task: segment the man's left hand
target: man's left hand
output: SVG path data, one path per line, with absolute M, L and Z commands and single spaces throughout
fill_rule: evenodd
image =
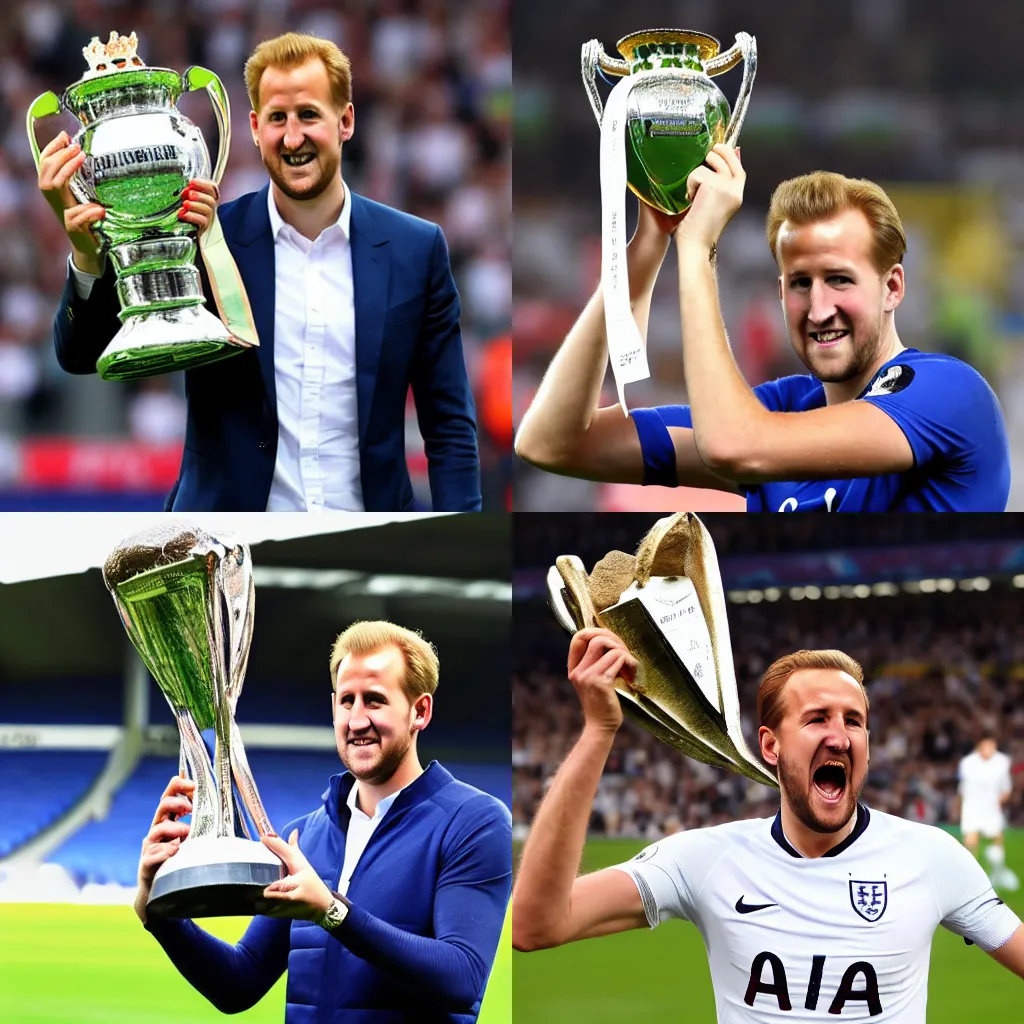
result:
M 675 232 L 678 247 L 691 245 L 700 247 L 702 251 L 709 252 L 716 244 L 724 228 L 741 206 L 746 176 L 739 159 L 739 151 L 723 144 L 716 144 L 708 154 L 705 163 L 693 170 L 687 180 L 687 193 L 692 201 L 685 218 Z
M 276 905 L 264 913 L 269 917 L 312 920 L 327 910 L 334 897 L 330 891 L 302 853 L 298 845 L 298 830 L 294 828 L 286 844 L 279 836 L 263 835 L 262 842 L 281 859 L 288 873 L 286 877 L 266 887 L 263 893 L 264 897 L 275 901 Z

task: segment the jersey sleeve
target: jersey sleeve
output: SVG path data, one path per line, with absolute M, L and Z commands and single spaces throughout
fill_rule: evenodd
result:
M 1005 449 L 1005 429 L 997 398 L 985 380 L 973 368 L 958 360 L 934 358 L 892 364 L 861 399 L 881 409 L 901 428 L 909 443 L 918 467 L 924 467 L 936 461 L 946 462 L 975 455 L 992 455 Z
M 987 952 L 997 949 L 1009 939 L 1020 924 L 1020 919 L 996 894 L 985 872 L 969 851 L 947 833 L 935 828 L 932 843 L 928 844 L 929 868 L 939 908 L 941 924 L 951 931 L 968 939 Z
M 669 405 L 656 407 L 635 409 L 630 412 L 640 442 L 644 465 L 644 485 L 678 486 L 678 479 L 674 445 L 669 430 L 670 426 L 692 429 L 691 407 L 684 405 Z M 752 390 L 764 406 L 771 411 L 782 411 L 785 407 L 785 398 L 780 387 L 788 382 L 788 378 L 781 381 L 772 381 L 759 385 Z
M 631 860 L 613 867 L 630 875 L 640 894 L 649 926 L 653 928 L 672 917 L 691 921 L 697 913 L 697 900 L 712 867 L 723 853 L 722 844 L 715 844 L 707 834 L 708 829 L 694 829 L 669 836 L 645 848 Z

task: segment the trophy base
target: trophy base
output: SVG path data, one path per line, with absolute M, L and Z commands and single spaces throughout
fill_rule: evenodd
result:
M 124 381 L 200 367 L 243 351 L 251 347 L 235 340 L 220 320 L 201 305 L 168 308 L 128 315 L 123 325 L 97 361 L 97 371 L 102 379 Z
M 154 877 L 146 913 L 157 918 L 194 918 L 224 916 L 249 916 L 267 911 L 278 903 L 262 897 L 263 889 L 282 877 L 283 866 L 280 860 L 260 843 L 236 837 L 187 839 L 175 855 L 163 864 Z

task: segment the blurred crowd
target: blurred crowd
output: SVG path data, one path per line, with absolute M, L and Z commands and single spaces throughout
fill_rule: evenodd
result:
M 477 397 L 486 507 L 506 508 L 511 440 L 511 188 L 512 74 L 508 0 L 224 0 L 36 0 L 4 6 L 0 18 L 0 219 L 6 244 L 0 250 L 0 443 L 38 434 L 121 437 L 157 442 L 177 441 L 183 436 L 184 412 L 181 379 L 167 376 L 125 386 L 65 375 L 56 364 L 51 345 L 51 320 L 64 282 L 68 245 L 63 230 L 40 196 L 24 126 L 26 109 L 36 95 L 50 88 L 59 94 L 86 70 L 81 50 L 92 37 L 136 31 L 145 63 L 181 71 L 195 63 L 220 75 L 231 99 L 232 149 L 222 187 L 223 201 L 263 187 L 267 176 L 251 141 L 242 65 L 259 41 L 287 31 L 309 32 L 335 41 L 352 59 L 356 133 L 343 152 L 343 173 L 352 190 L 441 224 L 445 233 L 462 302 L 465 352 Z M 212 154 L 216 153 L 217 129 L 209 99 L 200 93 L 183 97 L 178 106 L 202 128 Z M 64 128 L 73 133 L 79 125 L 62 114 L 37 123 L 40 146 Z M 408 452 L 414 469 L 422 449 L 411 404 L 408 411 Z
M 1020 517 L 994 513 L 948 516 L 939 514 L 907 515 L 868 513 L 851 516 L 808 517 L 804 516 L 739 516 L 729 513 L 704 513 L 699 518 L 712 537 L 718 557 L 769 552 L 785 553 L 928 544 L 945 546 L 968 541 L 1024 541 L 1024 522 Z M 547 568 L 556 557 L 569 552 L 579 556 L 588 569 L 611 549 L 633 553 L 644 535 L 662 516 L 656 513 L 609 513 L 591 512 L 562 516 L 523 513 L 515 515 L 514 545 L 517 568 Z
M 1018 626 L 1024 612 L 1024 596 L 1019 590 L 995 589 L 983 594 L 834 601 L 826 607 L 786 601 L 771 606 L 729 606 L 730 627 L 743 717 L 743 734 L 752 750 L 757 751 L 756 690 L 762 673 L 775 658 L 800 648 L 840 648 L 862 663 L 870 704 L 870 771 L 862 799 L 871 807 L 932 824 L 958 821 L 957 764 L 973 747 L 981 730 L 994 728 L 1001 749 L 1012 757 L 1016 785 L 1006 812 L 1011 823 L 1024 826 L 1024 638 Z M 777 792 L 737 775 L 683 757 L 628 720 L 619 732 L 595 802 L 591 831 L 608 835 L 652 839 L 671 832 L 740 818 L 773 815 L 779 806 Z M 514 613 L 518 669 L 513 686 L 513 816 L 517 837 L 523 838 L 546 786 L 582 728 L 582 713 L 564 668 L 569 636 L 555 626 L 548 610 L 535 602 L 519 602 Z
M 1018 411 L 1024 383 L 1024 201 L 1024 83 L 1013 43 L 1014 4 L 988 4 L 971 11 L 970 42 L 963 41 L 963 6 L 953 0 L 786 0 L 781 5 L 742 0 L 635 1 L 626 6 L 567 0 L 555 7 L 520 3 L 516 9 L 516 108 L 514 298 L 516 313 L 516 366 L 513 387 L 514 416 L 521 418 L 552 355 L 598 282 L 600 262 L 599 132 L 579 76 L 581 43 L 596 37 L 612 57 L 617 39 L 633 31 L 666 25 L 711 33 L 727 48 L 740 30 L 756 36 L 758 69 L 740 140 L 747 177 L 744 204 L 718 245 L 718 277 L 724 317 L 738 365 L 751 385 L 805 369 L 790 351 L 777 296 L 776 271 L 764 237 L 764 221 L 771 192 L 781 180 L 820 168 L 873 179 L 886 187 L 900 212 L 908 235 L 906 296 L 895 318 L 900 338 L 907 347 L 945 351 L 968 361 L 984 375 L 1000 398 L 1010 433 L 1011 453 L 1024 453 L 1024 419 Z M 648 342 L 652 380 L 626 388 L 631 407 L 685 402 L 674 257 L 670 252 L 655 292 Z M 517 508 L 544 511 L 623 507 L 622 489 L 553 477 L 517 464 Z M 1024 469 L 1017 455 L 1010 509 L 1024 509 Z M 742 73 L 739 68 L 715 79 L 731 104 L 736 98 Z M 602 404 L 616 402 L 610 386 Z

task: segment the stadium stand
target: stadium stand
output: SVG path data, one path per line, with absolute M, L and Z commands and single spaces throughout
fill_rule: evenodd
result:
M 0 859 L 55 821 L 75 804 L 86 792 L 106 761 L 106 753 L 94 751 L 78 751 L 70 752 L 3 750 L 0 754 L 0 779 L 4 779 L 0 791 Z

